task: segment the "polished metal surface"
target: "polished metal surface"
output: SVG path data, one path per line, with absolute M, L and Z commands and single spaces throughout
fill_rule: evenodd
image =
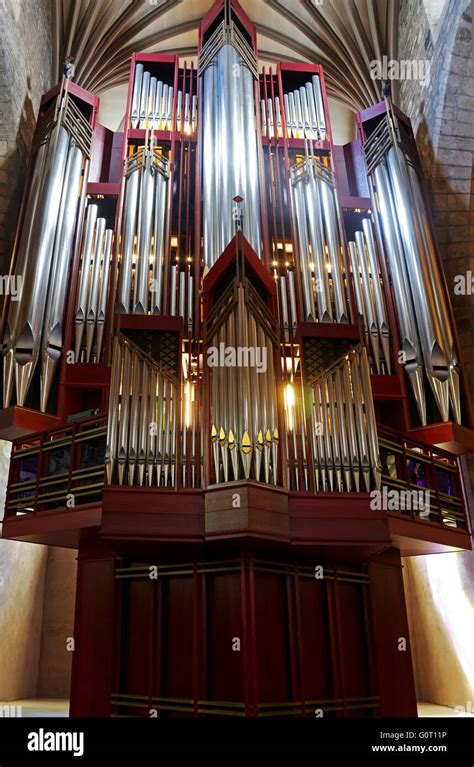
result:
M 57 231 L 54 247 L 41 346 L 40 408 L 44 413 L 47 408 L 53 381 L 58 362 L 63 351 L 64 335 L 64 315 L 66 303 L 70 264 L 79 205 L 81 177 L 84 159 L 81 149 L 71 140 L 69 150 L 64 182 L 64 189 L 58 219 Z
M 415 308 L 410 287 L 409 275 L 406 266 L 402 242 L 397 222 L 398 218 L 386 166 L 382 163 L 375 169 L 374 173 L 382 230 L 385 243 L 385 251 L 390 271 L 399 328 L 401 352 L 399 359 L 407 374 L 413 394 L 421 424 L 426 426 L 427 420 L 425 392 L 424 388 L 421 346 L 418 333 Z M 372 189 L 372 198 L 375 205 L 375 197 Z
M 45 288 L 48 284 L 51 271 L 54 245 L 58 224 L 58 214 L 61 210 L 61 200 L 66 201 L 63 195 L 65 174 L 70 142 L 69 134 L 59 123 L 50 135 L 45 155 L 40 149 L 33 175 L 40 174 L 38 179 L 33 178 L 29 210 L 31 216 L 23 229 L 18 249 L 16 272 L 22 279 L 22 289 L 21 300 L 10 302 L 4 337 L 4 405 L 9 406 L 12 393 L 12 379 L 14 374 L 16 388 L 16 400 L 18 405 L 23 405 L 29 389 L 40 352 L 41 336 L 47 301 L 48 292 Z
M 131 114 L 131 125 L 134 129 L 139 126 L 140 116 L 141 94 L 141 90 L 144 67 L 142 63 L 136 63 L 134 84 L 132 97 Z
M 203 81 L 203 234 L 205 263 L 210 269 L 235 234 L 234 197 L 239 196 L 243 198 L 243 233 L 259 257 L 261 257 L 261 235 L 259 181 L 255 119 L 254 76 L 231 44 L 225 44 L 218 51 L 215 57 L 204 70 Z

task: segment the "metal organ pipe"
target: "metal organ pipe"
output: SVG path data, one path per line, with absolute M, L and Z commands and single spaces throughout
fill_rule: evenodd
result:
M 50 279 L 50 289 L 46 309 L 41 347 L 42 366 L 41 364 L 40 409 L 46 411 L 56 368 L 62 352 L 64 337 L 64 324 L 63 324 L 71 255 L 78 210 L 79 192 L 84 156 L 79 146 L 71 139 L 65 175 L 64 189 L 58 221 L 58 233 L 56 237 L 52 261 L 52 269 Z
M 68 132 L 59 125 L 53 132 L 51 136 L 46 159 L 42 186 L 31 233 L 31 241 L 21 243 L 28 251 L 23 260 L 24 268 L 20 271 L 26 291 L 22 290 L 22 301 L 9 303 L 19 308 L 9 312 L 8 327 L 10 331 L 10 342 L 14 352 L 16 391 L 17 404 L 23 405 L 29 388 L 38 357 L 41 340 L 41 330 L 46 306 L 47 292 L 43 287 L 51 268 L 51 260 L 57 221 L 57 213 L 60 207 L 69 142 Z M 15 327 L 10 322 L 10 314 L 16 315 Z
M 148 99 L 150 83 L 150 72 L 144 71 L 143 73 L 141 87 L 140 105 L 139 120 L 139 129 L 146 129 L 147 116 L 148 112 Z
M 90 268 L 94 242 L 94 237 L 98 211 L 98 205 L 89 204 L 86 213 L 86 218 L 85 233 L 83 243 L 81 267 L 75 317 L 75 359 L 79 361 L 83 333 L 86 320 L 90 273 Z
M 377 192 L 377 199 L 386 247 L 385 249 L 392 279 L 392 286 L 396 307 L 403 355 L 401 359 L 410 383 L 422 426 L 427 424 L 425 393 L 424 388 L 421 347 L 415 319 L 416 314 L 415 307 L 410 289 L 408 274 L 403 253 L 403 247 L 397 223 L 396 209 L 385 164 L 381 163 L 374 169 L 374 175 Z
M 103 335 L 105 327 L 109 280 L 110 275 L 113 235 L 113 230 L 107 229 L 105 235 L 104 252 L 102 262 L 102 272 L 99 299 L 98 305 L 97 322 L 96 360 L 100 361 L 102 349 Z
M 363 219 L 362 224 L 367 250 L 368 258 L 370 269 L 375 305 L 375 310 L 380 340 L 382 346 L 387 373 L 391 373 L 390 345 L 389 340 L 390 333 L 386 313 L 385 302 L 383 296 L 380 273 L 371 223 L 369 219 Z
M 175 486 L 176 474 L 175 470 L 177 421 L 176 407 L 177 385 L 166 377 L 158 365 L 148 358 L 130 341 L 119 335 L 114 342 L 111 379 L 112 383 L 108 419 L 107 443 L 105 456 L 106 472 L 109 485 L 114 483 L 143 486 Z
M 66 92 L 62 90 L 55 103 L 42 119 L 46 123 L 45 136 L 35 152 L 22 230 L 17 245 L 15 272 L 21 279 L 21 300 L 11 300 L 7 311 L 3 342 L 4 370 L 4 407 L 10 406 L 15 382 L 17 405 L 24 405 L 40 353 L 42 358 L 40 407 L 46 409 L 57 362 L 61 355 L 66 286 L 80 196 L 82 171 L 85 157 L 90 158 L 91 128 Z M 85 184 L 88 166 L 86 161 L 84 175 Z M 48 120 L 54 126 L 48 131 Z
M 233 198 L 239 194 L 244 200 L 243 234 L 260 258 L 261 251 L 260 207 L 253 74 L 232 45 L 225 43 L 204 71 L 203 88 L 203 230 L 205 264 L 210 268 L 220 255 L 234 235 Z M 233 76 L 237 66 L 241 76 Z
M 380 346 L 382 347 L 385 371 L 390 374 L 391 368 L 388 321 L 387 323 L 385 304 L 381 287 L 379 269 L 370 219 L 362 219 L 363 232 L 355 232 L 356 243 L 349 241 L 349 250 L 353 276 L 353 281 L 358 312 L 362 319 L 365 335 L 372 348 L 372 355 L 377 373 L 381 373 L 380 360 Z
M 315 481 L 316 487 L 322 491 L 329 490 L 350 492 L 361 488 L 360 477 L 362 472 L 364 490 L 369 491 L 371 486 L 380 487 L 381 472 L 377 432 L 370 382 L 370 372 L 365 348 L 359 346 L 335 364 L 310 385 L 313 407 L 311 422 Z
M 153 278 L 151 300 L 151 314 L 158 314 L 163 313 L 163 276 L 165 249 L 168 238 L 167 218 L 166 213 L 168 206 L 167 194 L 168 186 L 166 179 L 161 174 L 157 174 L 155 180 L 155 199 L 154 222 L 154 247 Z
M 335 189 L 329 181 L 321 176 L 315 158 L 308 159 L 291 167 L 294 217 L 298 243 L 298 248 L 303 286 L 305 315 L 305 319 L 325 322 L 334 321 L 347 324 L 350 320 L 344 275 L 345 269 L 342 257 Z M 328 272 L 329 268 L 332 282 L 332 307 Z M 316 275 L 316 285 L 313 286 L 312 275 L 313 269 Z M 314 291 L 316 295 L 317 314 L 316 314 Z M 310 242 L 312 261 L 310 260 Z
M 445 284 L 437 261 L 436 250 L 424 198 L 417 172 L 411 165 L 407 165 L 409 179 L 415 202 L 415 207 L 412 213 L 417 216 L 420 224 L 423 244 L 422 262 L 424 277 L 430 286 L 428 294 L 433 299 L 433 310 L 439 319 L 440 329 L 442 334 L 444 348 L 448 357 L 449 369 L 449 378 L 450 400 L 455 420 L 461 424 L 461 419 L 459 363 L 457 357 L 451 323 L 445 296 Z
M 410 283 L 417 309 L 417 323 L 420 336 L 424 365 L 443 421 L 449 420 L 449 363 L 450 351 L 446 348 L 441 316 L 436 306 L 436 301 L 433 291 L 433 285 L 429 274 L 423 240 L 404 157 L 393 146 L 387 154 L 387 165 L 390 176 L 398 218 Z
M 214 107 L 212 96 L 216 91 L 216 64 L 214 60 L 204 71 L 204 77 L 203 92 L 209 96 L 203 98 L 203 115 L 202 119 L 203 129 L 203 156 L 206 152 L 210 155 L 208 159 L 204 155 L 203 180 L 202 192 L 203 198 L 203 210 L 207 211 L 203 218 L 203 240 L 204 262 L 208 266 L 212 264 L 216 250 L 215 240 L 217 236 L 215 218 L 216 212 L 215 207 L 216 199 L 215 189 L 216 185 L 216 173 L 212 173 L 212 168 L 205 169 L 207 164 L 213 166 L 215 153 L 219 151 L 215 129 Z
M 302 182 L 295 183 L 293 192 L 294 196 L 294 205 L 296 224 L 298 235 L 300 262 L 300 266 L 303 283 L 305 314 L 305 320 L 316 320 L 316 315 L 311 280 L 309 255 L 309 247 L 306 212 L 302 187 Z
M 138 167 L 132 167 L 126 181 L 126 186 L 124 198 L 124 211 L 122 229 L 122 253 L 120 273 L 119 305 L 119 311 L 125 313 L 129 313 L 132 276 L 132 265 L 134 245 L 136 221 L 138 197 L 139 181 L 139 171 Z
M 314 75 L 312 78 L 312 83 L 313 87 L 318 125 L 319 135 L 322 140 L 326 139 L 326 134 L 327 132 L 324 105 L 322 94 L 321 84 L 319 75 Z
M 359 259 L 359 264 L 362 276 L 363 295 L 365 312 L 364 312 L 370 344 L 371 344 L 376 371 L 380 372 L 379 334 L 375 319 L 375 311 L 373 291 L 373 284 L 370 279 L 366 250 L 363 232 L 357 231 L 355 235 Z
M 140 119 L 141 89 L 144 67 L 142 63 L 137 63 L 135 68 L 134 83 L 132 98 L 131 117 L 131 125 L 134 129 L 138 127 Z
M 163 304 L 164 286 L 164 265 L 166 249 L 169 238 L 169 175 L 167 159 L 156 150 L 147 146 L 140 148 L 127 159 L 124 171 L 126 188 L 124 196 L 122 222 L 122 255 L 118 307 L 122 313 L 146 314 L 150 312 L 154 314 L 162 313 L 166 310 Z M 134 278 L 132 280 L 134 261 L 136 261 Z
M 161 129 L 161 108 L 163 92 L 163 82 L 158 80 L 156 91 L 154 109 L 154 122 L 153 129 Z
M 311 243 L 311 248 L 317 287 L 318 319 L 322 322 L 330 322 L 333 318 L 326 256 L 325 249 L 324 233 L 320 192 L 315 166 L 310 164 L 309 169 L 309 180 L 305 186 L 306 206 Z
M 160 80 L 150 72 L 145 70 L 143 63 L 137 63 L 135 69 L 134 84 L 132 94 L 132 102 L 130 116 L 130 126 L 135 129 L 139 128 L 143 130 L 173 130 L 173 110 L 174 88 Z M 190 132 L 190 112 L 189 95 L 178 92 L 177 97 L 177 112 L 176 116 L 177 130 L 181 131 L 186 120 L 188 124 L 188 132 Z M 196 100 L 193 104 L 194 112 L 194 133 L 196 121 Z M 186 119 L 186 109 L 189 114 Z
M 155 77 L 151 77 L 150 80 L 148 97 L 147 98 L 147 128 L 153 128 L 154 124 L 155 104 L 156 100 L 157 78 Z
M 75 347 L 75 361 L 81 361 L 84 331 L 86 328 L 85 361 L 89 362 L 95 349 L 95 361 L 100 362 L 105 325 L 113 234 L 111 229 L 105 229 L 106 223 L 105 218 L 97 218 L 98 206 L 91 203 L 87 208 L 85 232 L 83 242 L 78 291 L 76 302 L 75 319 L 76 330 Z
M 96 225 L 95 237 L 90 284 L 86 314 L 86 362 L 89 362 L 92 349 L 92 345 L 97 317 L 97 309 L 98 307 L 100 271 L 104 239 L 106 220 L 103 218 L 97 218 Z
M 148 310 L 149 272 L 151 245 L 151 236 L 153 215 L 154 191 L 154 180 L 151 167 L 152 157 L 148 151 L 144 151 L 142 155 L 142 161 L 140 185 L 140 193 L 137 228 L 137 263 L 135 277 L 133 314 L 146 314 Z

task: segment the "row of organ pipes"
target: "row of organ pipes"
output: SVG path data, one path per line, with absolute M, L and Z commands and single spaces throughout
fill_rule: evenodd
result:
M 319 75 L 313 75 L 311 80 L 293 91 L 284 94 L 284 117 L 283 119 L 280 97 L 261 99 L 261 112 L 262 134 L 270 139 L 283 137 L 283 124 L 285 124 L 287 138 L 310 139 L 315 141 L 327 139 L 327 127 L 320 79 Z
M 121 220 L 121 265 L 118 296 L 118 310 L 122 313 L 181 316 L 188 333 L 193 329 L 193 276 L 189 260 L 179 268 L 170 258 L 170 174 L 168 158 L 151 144 L 133 149 L 126 159 L 124 178 L 124 202 Z
M 113 242 L 113 229 L 106 228 L 106 219 L 98 216 L 98 206 L 94 204 L 89 204 L 86 211 L 85 230 L 79 277 L 79 284 L 76 303 L 74 320 L 75 324 L 75 360 L 89 362 L 92 357 L 97 361 L 101 361 L 106 317 Z
M 362 222 L 362 231 L 355 232 L 355 240 L 348 243 L 356 304 L 359 317 L 362 323 L 367 346 L 370 350 L 376 372 L 391 374 L 390 336 L 387 315 L 372 226 L 370 219 L 364 218 Z
M 443 277 L 438 260 L 432 227 L 417 169 L 403 138 L 403 133 L 389 102 L 387 102 L 387 115 L 372 138 L 365 145 L 373 207 L 379 214 L 378 219 L 385 247 L 385 254 L 392 281 L 392 287 L 400 337 L 401 357 L 412 391 L 420 421 L 424 425 L 428 422 L 425 377 L 428 381 L 439 413 L 438 420 L 447 421 L 452 417 L 457 423 L 461 423 L 460 371 Z M 384 154 L 377 153 L 376 146 L 382 138 L 388 146 Z M 375 146 L 375 159 L 373 159 L 371 144 Z
M 259 173 L 253 52 L 241 54 L 227 40 L 208 61 L 202 72 L 202 108 L 198 122 L 196 94 L 175 93 L 138 63 L 135 69 L 130 125 L 147 129 L 145 144 L 130 142 L 125 160 L 117 231 L 108 226 L 97 200 L 85 205 L 90 145 L 80 140 L 87 127 L 60 92 L 53 121 L 47 123 L 35 150 L 23 224 L 16 251 L 16 272 L 25 282 L 21 301 L 10 301 L 5 317 L 3 344 L 3 405 L 24 404 L 40 356 L 41 410 L 46 410 L 64 343 L 66 297 L 77 219 L 85 214 L 73 314 L 75 359 L 79 362 L 102 362 L 110 295 L 119 314 L 181 316 L 189 353 L 199 360 L 198 370 L 174 380 L 123 336 L 114 338 L 106 472 L 111 482 L 175 487 L 178 482 L 198 488 L 204 481 L 202 458 L 208 452 L 213 469 L 207 474 L 217 482 L 247 479 L 304 490 L 329 491 L 367 490 L 380 482 L 377 438 L 369 374 L 392 374 L 394 369 L 387 309 L 388 285 L 382 283 L 379 259 L 386 258 L 397 319 L 404 365 L 422 425 L 428 421 L 424 384 L 427 377 L 442 420 L 461 419 L 459 365 L 428 215 L 417 171 L 387 118 L 387 131 L 393 130 L 392 144 L 369 168 L 373 213 L 360 217 L 360 226 L 347 248 L 330 152 L 318 151 L 316 142 L 328 137 L 328 126 L 318 74 L 302 88 L 283 95 L 284 117 L 279 96 L 261 103 L 263 131 L 272 139 L 284 129 L 289 137 L 304 138 L 304 154 L 291 153 L 283 171 L 287 181 L 286 211 L 293 224 L 293 242 L 283 241 L 285 265 L 274 261 L 281 340 L 270 337 L 260 317 L 246 304 L 244 286 L 238 285 L 239 304 L 216 330 L 211 345 L 257 347 L 266 350 L 267 370 L 259 373 L 254 367 L 215 367 L 210 378 L 209 442 L 206 446 L 200 411 L 205 383 L 200 314 L 195 308 L 198 274 L 210 271 L 239 227 L 259 258 L 263 259 L 261 195 L 264 180 Z M 159 143 L 153 132 L 169 125 L 169 114 L 193 131 L 199 122 L 201 148 L 202 262 L 196 270 L 193 258 L 172 259 L 173 222 L 170 214 L 174 189 L 173 169 L 167 141 Z M 345 355 L 334 368 L 309 382 L 299 379 L 295 366 L 278 377 L 276 359 L 284 359 L 287 347 L 295 348 L 298 321 L 349 324 L 359 320 L 366 345 Z M 147 432 L 151 415 L 159 426 L 155 435 Z M 115 250 L 118 256 L 118 274 L 111 273 Z M 351 283 L 356 303 L 351 309 Z M 242 203 L 237 217 L 235 199 Z M 283 406 L 277 404 L 282 386 Z
M 179 403 L 178 384 L 126 337 L 117 335 L 114 339 L 108 429 L 105 461 L 108 482 L 112 484 L 167 487 L 175 487 L 177 476 L 177 447 Z
M 233 349 L 248 350 L 248 355 L 259 352 L 259 359 L 241 360 L 243 364 L 235 366 L 219 365 L 212 367 L 211 384 L 211 437 L 215 482 L 245 479 L 252 479 L 270 484 L 279 484 L 278 459 L 279 440 L 274 361 L 274 345 L 265 327 L 246 304 L 244 296 L 244 288 L 241 284 L 236 287 L 238 295 L 238 305 L 227 315 L 210 340 L 211 349 Z M 255 294 L 251 300 L 258 303 L 258 298 Z
M 40 359 L 40 410 L 47 411 L 53 382 L 65 341 L 65 314 L 77 222 L 83 214 L 90 159 L 92 132 L 87 121 L 68 94 L 64 82 L 58 95 L 38 123 L 27 192 L 23 203 L 22 224 L 15 246 L 12 275 L 21 281 L 21 296 L 7 304 L 2 341 L 3 367 L 3 406 L 8 407 L 15 402 L 20 406 L 24 405 L 30 390 L 37 365 Z
M 298 373 L 300 358 L 282 358 L 282 372 L 284 381 L 285 449 L 288 460 L 285 467 L 287 488 L 297 491 L 335 492 L 366 492 L 380 486 L 381 475 L 376 422 L 370 382 L 370 369 L 366 347 L 359 345 L 345 355 L 323 373 L 304 383 Z
M 160 80 L 145 69 L 143 64 L 137 63 L 135 69 L 130 120 L 130 127 L 136 129 L 160 131 L 173 131 L 174 93 L 174 87 Z M 197 94 L 182 91 L 178 90 L 176 100 L 176 130 L 189 135 L 196 133 L 197 123 Z
M 317 156 L 310 155 L 290 166 L 291 184 L 297 247 L 297 264 L 302 278 L 304 321 L 350 323 L 351 317 L 348 284 L 343 253 L 343 237 L 333 173 Z
M 238 196 L 244 200 L 244 210 L 242 232 L 258 256 L 262 259 L 262 244 L 259 171 L 255 117 L 254 76 L 248 64 L 230 44 L 226 43 L 218 51 L 215 57 L 205 69 L 203 75 L 202 144 L 202 203 L 203 253 L 205 267 L 211 268 L 235 234 L 235 217 L 236 211 L 234 198 Z

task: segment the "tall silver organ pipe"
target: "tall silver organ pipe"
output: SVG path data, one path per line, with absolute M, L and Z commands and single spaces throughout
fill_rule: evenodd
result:
M 459 367 L 443 281 L 437 259 L 436 248 L 419 178 L 412 159 L 409 142 L 387 100 L 388 114 L 365 143 L 365 151 L 368 169 L 372 173 L 386 250 L 386 255 L 392 278 L 403 352 L 402 360 L 411 383 L 422 424 L 426 424 L 427 415 L 423 385 L 423 367 L 442 420 L 449 421 L 450 411 L 457 422 L 461 420 Z M 386 151 L 380 153 L 381 144 Z
M 211 419 L 211 442 L 215 481 L 218 483 L 241 479 L 252 479 L 270 484 L 278 484 L 279 477 L 278 458 L 278 445 L 279 441 L 276 382 L 276 372 L 274 368 L 274 349 L 277 342 L 273 318 L 269 314 L 267 308 L 250 283 L 245 285 L 234 280 L 217 302 L 206 322 L 212 330 L 206 340 L 208 366 L 211 372 L 210 391 Z M 237 296 L 237 305 L 223 317 L 222 309 L 233 295 Z M 233 359 L 226 358 L 229 348 L 233 354 Z M 251 297 L 248 306 L 244 293 Z M 250 302 L 255 313 L 249 309 Z
M 89 164 L 92 131 L 87 121 L 63 87 L 56 100 L 42 119 L 42 139 L 35 151 L 22 229 L 16 252 L 15 274 L 21 281 L 21 300 L 11 300 L 6 317 L 3 345 L 4 366 L 3 379 L 3 407 L 10 406 L 15 386 L 17 405 L 24 405 L 40 354 L 42 359 L 40 405 L 46 410 L 57 363 L 62 353 L 64 312 L 67 292 L 67 283 L 81 192 L 81 185 L 86 183 Z
M 96 362 L 100 361 L 106 313 L 113 235 L 113 230 L 106 228 L 106 219 L 98 216 L 98 205 L 90 204 L 87 209 L 85 230 L 82 248 L 78 287 L 75 311 L 75 357 L 77 361 L 90 362 L 93 355 Z M 86 346 L 83 352 L 84 337 Z
M 314 75 L 311 80 L 297 90 L 284 94 L 284 105 L 286 116 L 286 129 L 287 137 L 314 140 L 325 140 L 327 136 L 327 124 L 324 109 L 321 86 L 319 75 Z M 271 113 L 271 99 L 265 104 L 264 99 L 261 104 L 263 121 L 263 134 L 271 138 L 269 117 Z M 277 119 L 280 112 L 280 103 L 278 98 L 278 106 L 275 102 L 275 108 Z
M 414 170 L 410 171 L 405 155 L 397 147 L 392 147 L 387 154 L 387 164 L 398 214 L 398 219 L 416 312 L 417 321 L 425 369 L 430 383 L 443 421 L 449 420 L 449 403 L 451 399 L 456 420 L 460 420 L 458 363 L 456 359 L 450 321 L 443 295 L 444 291 L 436 261 L 436 256 L 418 179 Z
M 389 333 L 385 304 L 381 285 L 381 281 L 370 219 L 363 219 L 362 224 L 364 230 L 355 232 L 355 242 L 349 242 L 349 250 L 353 276 L 353 281 L 358 311 L 361 317 L 367 341 L 370 345 L 376 373 L 381 373 L 381 356 L 384 363 L 384 372 L 390 373 L 391 369 Z
M 78 210 L 78 194 L 83 163 L 83 154 L 81 150 L 75 143 L 71 141 L 65 174 L 65 183 L 58 220 L 58 234 L 56 238 L 53 255 L 50 282 L 52 289 L 47 303 L 41 349 L 41 393 L 40 410 L 46 411 L 57 364 L 61 355 L 64 341 L 64 314 L 73 242 Z
M 164 305 L 165 259 L 169 236 L 169 171 L 167 158 L 155 149 L 148 147 L 141 147 L 127 158 L 124 171 L 125 177 L 125 190 L 122 217 L 121 246 L 121 268 L 118 301 L 120 311 L 126 313 L 144 314 L 149 313 L 157 314 L 165 311 Z
M 396 307 L 402 354 L 400 359 L 408 378 L 413 394 L 419 417 L 422 425 L 426 425 L 427 421 L 425 392 L 424 387 L 421 348 L 415 316 L 415 307 L 413 303 L 400 235 L 396 220 L 396 210 L 387 172 L 386 166 L 382 163 L 375 168 L 374 175 L 377 191 L 377 198 L 385 244 L 385 250 L 391 274 L 393 293 Z
M 12 392 L 13 376 L 15 377 L 17 404 L 23 405 L 30 385 L 37 360 L 41 341 L 41 332 L 46 306 L 47 292 L 44 288 L 49 276 L 57 221 L 57 213 L 60 208 L 69 143 L 68 133 L 63 127 L 57 126 L 51 134 L 44 164 L 41 168 L 35 167 L 34 173 L 41 172 L 41 177 L 37 199 L 31 203 L 33 208 L 31 219 L 28 211 L 20 243 L 16 271 L 22 280 L 22 290 L 21 301 L 11 301 L 5 333 L 4 346 L 7 350 L 4 365 L 4 406 L 9 407 Z
M 358 346 L 309 385 L 313 410 L 310 421 L 316 489 L 347 492 L 364 490 L 368 492 L 372 486 L 380 487 L 381 470 L 375 414 L 370 383 L 370 371 L 365 347 Z
M 176 473 L 178 417 L 177 403 L 179 388 L 177 382 L 173 380 L 150 358 L 124 336 L 118 335 L 114 341 L 105 461 L 108 484 L 175 487 L 177 478 Z
M 141 89 L 144 67 L 142 63 L 137 63 L 135 68 L 134 81 L 134 86 L 132 95 L 131 116 L 131 125 L 134 129 L 138 127 L 140 119 L 140 111 Z
M 244 200 L 243 233 L 259 257 L 262 257 L 256 126 L 255 120 L 254 75 L 233 46 L 225 43 L 206 67 L 203 76 L 203 224 L 204 262 L 210 269 L 235 234 L 234 197 L 241 196 Z
M 419 177 L 414 167 L 408 164 L 408 173 L 415 203 L 415 212 L 420 223 L 423 245 L 423 253 L 422 266 L 424 278 L 429 285 L 428 294 L 433 298 L 433 310 L 439 318 L 444 348 L 447 354 L 449 363 L 449 384 L 451 405 L 456 422 L 461 424 L 460 381 L 460 366 L 457 356 L 450 315 L 445 297 L 445 288 L 444 281 L 437 258 L 436 247 L 433 237 L 429 218 Z
M 145 69 L 143 63 L 137 63 L 135 67 L 134 81 L 130 113 L 130 126 L 134 129 L 138 128 L 142 129 L 170 131 L 173 127 L 173 104 L 174 88 L 160 80 Z M 178 107 L 177 112 L 177 130 L 182 131 L 184 126 L 187 133 L 194 132 L 195 126 L 191 128 L 191 118 L 188 114 L 187 121 L 182 119 L 185 103 L 189 104 L 189 94 L 186 94 L 187 102 L 180 91 L 177 98 Z M 196 102 L 195 97 L 193 103 L 195 108 Z
M 330 173 L 320 165 L 316 158 L 311 157 L 294 165 L 291 169 L 293 208 L 300 268 L 302 277 L 305 319 L 311 321 L 349 323 L 350 315 L 335 192 Z

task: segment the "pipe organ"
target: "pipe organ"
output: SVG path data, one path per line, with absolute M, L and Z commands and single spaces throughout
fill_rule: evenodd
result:
M 425 378 L 429 383 L 437 412 L 437 420 L 448 421 L 451 416 L 457 423 L 461 421 L 460 369 L 453 333 L 453 325 L 437 255 L 432 226 L 426 207 L 420 179 L 420 165 L 413 138 L 397 112 L 388 103 L 386 113 L 365 139 L 364 150 L 374 208 L 378 211 L 387 260 L 393 279 L 394 293 L 401 338 L 402 363 L 409 378 L 420 421 L 424 425 L 428 422 Z
M 460 453 L 470 418 L 453 321 L 424 194 L 419 160 L 409 122 L 388 100 L 357 115 L 359 139 L 344 147 L 334 145 L 323 70 L 319 64 L 281 62 L 269 69 L 259 65 L 255 28 L 236 0 L 217 0 L 199 28 L 199 56 L 191 64 L 169 54 L 133 53 L 123 134 L 109 131 L 97 122 L 98 99 L 67 79 L 43 99 L 10 273 L 22 282 L 21 300 L 6 297 L 2 320 L 3 406 L 0 436 L 22 438 L 42 428 L 42 435 L 12 462 L 15 492 L 11 508 L 53 508 L 34 498 L 50 480 L 78 495 L 77 541 L 81 573 L 91 564 L 91 595 L 86 576 L 78 579 L 77 637 L 95 621 L 106 638 L 95 676 L 104 682 L 92 700 L 77 681 L 91 662 L 82 646 L 74 654 L 72 714 L 145 712 L 153 704 L 164 717 L 178 710 L 194 715 L 238 712 L 245 716 L 306 714 L 329 700 L 329 711 L 404 714 L 414 711 L 413 671 L 391 635 L 377 635 L 377 644 L 393 672 L 374 682 L 371 634 L 387 613 L 382 594 L 402 593 L 399 551 L 417 552 L 416 537 L 462 549 L 467 529 L 461 500 L 452 497 L 458 482 L 456 456 L 441 449 L 454 443 Z M 401 529 L 386 511 L 372 511 L 371 496 L 387 486 L 418 488 L 420 481 L 433 488 L 438 506 L 427 522 L 408 514 Z M 405 606 L 391 602 L 395 636 L 407 636 Z M 226 637 L 241 637 L 246 652 L 234 654 L 218 643 Z M 161 572 L 155 586 L 148 577 L 147 557 Z M 130 630 L 138 614 L 147 646 Z M 327 572 L 323 586 L 313 576 L 319 562 Z M 326 621 L 332 630 L 326 638 L 312 629 Z M 358 641 L 345 642 L 341 620 Z M 52 458 L 64 469 L 55 479 Z M 57 458 L 56 442 L 68 455 Z M 440 538 L 428 537 L 437 524 Z M 136 677 L 123 670 L 141 667 Z
M 3 329 L 3 405 L 8 408 L 14 400 L 20 407 L 25 404 L 40 356 L 40 409 L 46 411 L 57 364 L 62 355 L 65 336 L 64 320 L 67 288 L 77 220 L 83 213 L 92 138 L 90 125 L 68 92 L 66 83 L 39 118 L 35 139 L 27 194 L 24 201 L 22 216 L 23 224 L 17 235 L 12 272 L 20 281 L 22 288 L 19 300 L 10 300 L 5 307 Z
M 210 269 L 235 234 L 235 197 L 242 197 L 244 204 L 242 231 L 257 255 L 261 258 L 261 225 L 256 123 L 255 118 L 255 81 L 258 75 L 256 56 L 237 25 L 230 17 L 223 20 L 221 24 L 204 44 L 200 53 L 199 73 L 202 77 L 202 142 L 203 250 L 204 264 Z

